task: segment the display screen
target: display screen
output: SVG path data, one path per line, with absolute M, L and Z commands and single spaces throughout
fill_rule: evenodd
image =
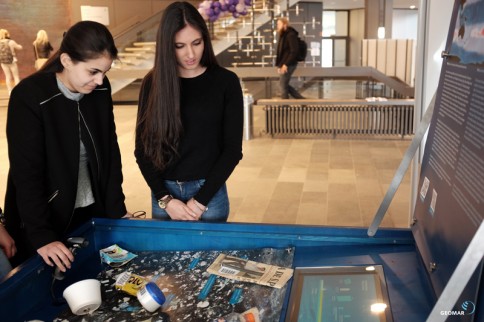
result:
M 380 265 L 366 266 L 323 267 L 295 268 L 286 321 L 296 322 L 347 322 L 351 321 L 370 322 L 393 322 L 383 269 Z

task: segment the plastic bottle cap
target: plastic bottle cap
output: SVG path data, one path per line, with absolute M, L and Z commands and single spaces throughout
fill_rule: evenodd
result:
M 152 312 L 156 311 L 165 301 L 165 297 L 163 293 L 157 285 L 153 282 L 149 282 L 138 291 L 137 296 L 138 299 L 142 305 L 147 311 Z
M 151 282 L 150 282 L 146 284 L 146 288 L 147 290 L 153 298 L 160 306 L 163 305 L 166 299 L 163 292 L 161 290 L 155 283 Z

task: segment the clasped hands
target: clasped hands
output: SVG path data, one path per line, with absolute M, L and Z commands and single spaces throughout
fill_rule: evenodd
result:
M 194 199 L 193 197 L 185 203 L 178 199 L 172 198 L 168 203 L 165 210 L 172 220 L 192 221 L 196 221 L 200 220 L 203 214 L 208 208 Z M 122 218 L 133 218 L 139 216 L 129 213 Z
M 171 218 L 173 220 L 196 221 L 200 220 L 201 216 L 205 212 L 207 208 L 205 206 L 198 202 L 193 198 L 192 198 L 185 203 L 182 201 L 177 199 L 173 199 L 167 204 L 166 211 Z

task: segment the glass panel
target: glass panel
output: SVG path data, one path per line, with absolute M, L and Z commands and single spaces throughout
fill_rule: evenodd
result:
M 346 39 L 335 39 L 334 42 L 334 66 L 340 67 L 345 66 L 346 66 Z
M 336 14 L 336 31 L 335 36 L 347 36 L 348 34 L 348 12 L 346 11 L 337 11 Z
M 335 35 L 336 33 L 336 12 L 334 11 L 323 11 L 323 23 L 322 21 L 323 27 L 323 37 L 330 37 Z
M 323 11 L 323 37 L 342 36 L 348 36 L 348 11 Z
M 387 287 L 382 265 L 369 266 L 313 267 L 296 267 L 289 301 L 289 308 L 286 321 L 310 322 L 317 321 L 338 321 L 342 322 L 349 321 L 384 322 L 393 321 Z
M 324 67 L 333 67 L 333 43 L 332 39 L 323 39 L 322 42 L 321 61 L 322 61 L 321 66 Z

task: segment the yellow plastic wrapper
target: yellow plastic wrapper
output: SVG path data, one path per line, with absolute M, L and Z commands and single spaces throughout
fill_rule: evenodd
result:
M 136 296 L 139 289 L 141 289 L 148 281 L 142 276 L 137 275 L 129 272 L 123 272 L 117 277 L 115 284 L 116 289 L 124 292 L 133 296 Z

